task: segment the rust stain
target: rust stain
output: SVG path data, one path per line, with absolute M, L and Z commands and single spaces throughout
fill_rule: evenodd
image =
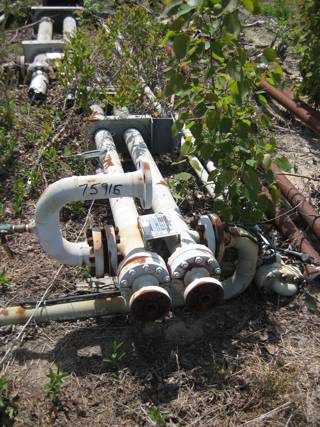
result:
M 133 258 L 132 258 L 126 261 L 123 265 L 123 267 L 126 267 L 132 264 L 136 264 L 141 265 L 145 264 L 148 260 L 149 257 L 145 256 L 138 256 Z
M 83 120 L 86 122 L 91 122 L 100 120 L 98 116 L 94 115 L 92 115 L 85 117 Z
M 145 162 L 143 162 L 144 170 L 146 171 L 150 171 L 150 167 L 149 163 Z
M 0 316 L 1 314 L 2 316 L 7 317 L 9 314 L 9 310 L 7 308 L 3 308 L 0 312 Z
M 15 312 L 18 318 L 25 318 L 26 316 L 27 311 L 26 309 L 22 307 L 18 307 Z
M 114 165 L 110 156 L 108 156 L 108 158 L 107 156 L 103 162 L 103 165 L 105 169 L 107 169 L 112 166 Z
M 94 246 L 94 250 L 97 251 L 101 250 L 102 248 L 102 237 L 101 232 L 94 232 L 93 234 Z

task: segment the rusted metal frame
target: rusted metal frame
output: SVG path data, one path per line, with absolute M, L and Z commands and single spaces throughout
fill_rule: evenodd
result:
M 320 215 L 316 212 L 315 208 L 310 204 L 306 198 L 291 182 L 286 176 L 282 175 L 282 171 L 276 164 L 272 163 L 271 168 L 277 182 L 280 188 L 282 193 L 292 206 L 296 207 L 301 216 L 304 220 L 311 228 L 317 237 L 320 238 Z

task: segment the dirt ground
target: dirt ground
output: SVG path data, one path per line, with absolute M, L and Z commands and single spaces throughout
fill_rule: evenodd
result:
M 262 294 L 253 284 L 245 293 L 204 314 L 191 314 L 185 309 L 178 309 L 171 318 L 150 324 L 138 323 L 124 316 L 70 322 L 32 323 L 23 331 L 23 326 L 0 327 L 0 359 L 9 352 L 1 372 L 9 383 L 10 397 L 19 410 L 13 426 L 263 426 L 320 426 L 320 308 L 319 285 L 305 285 L 298 295 L 291 299 Z M 63 154 L 66 144 L 74 153 L 88 149 L 89 143 L 85 135 L 86 122 L 71 109 L 62 113 L 63 95 L 55 82 L 42 109 L 28 105 L 25 84 L 16 88 L 15 97 L 21 128 L 12 174 L 1 174 L 0 198 L 5 204 L 5 222 L 30 222 L 33 217 L 37 200 L 47 183 L 77 171 L 87 172 L 95 169 Z M 77 292 L 76 284 L 84 280 L 87 272 L 82 268 L 64 266 L 56 277 L 60 265 L 44 254 L 35 236 L 26 234 L 8 237 L 8 244 L 13 254 L 12 259 L 0 244 L 0 271 L 4 271 L 10 282 L 5 286 L 0 286 L 0 301 L 2 306 L 14 305 L 20 301 L 40 298 L 50 284 L 50 297 Z M 293 173 L 315 179 L 292 177 L 292 181 L 320 208 L 319 164 L 320 160 L 320 142 L 315 135 L 277 106 L 273 106 L 273 131 L 280 149 L 291 161 Z M 50 173 L 42 171 L 40 189 L 28 191 L 20 215 L 15 214 L 12 207 L 14 180 L 36 161 L 39 146 L 29 140 L 28 133 L 41 128 L 49 105 L 57 107 L 52 116 L 60 115 L 51 132 L 61 164 Z M 212 203 L 194 177 L 186 200 L 181 207 L 189 222 L 195 214 L 213 211 Z M 81 230 L 89 204 L 75 216 L 72 210 L 64 212 L 64 226 L 69 237 L 75 238 Z M 48 375 L 50 368 L 68 374 L 56 402 L 47 397 Z M 88 226 L 94 224 L 98 217 L 107 216 L 104 203 L 96 203 L 88 219 Z M 175 171 L 167 155 L 158 159 L 166 178 Z M 269 43 L 273 36 L 271 27 L 263 30 L 259 26 L 260 43 Z M 120 344 L 121 357 L 114 363 L 110 363 L 113 342 Z M 27 34 L 18 34 L 12 43 L 25 39 Z M 283 243 L 275 231 L 270 233 Z

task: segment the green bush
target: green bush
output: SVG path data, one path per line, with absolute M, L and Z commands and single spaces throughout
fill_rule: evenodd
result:
M 300 9 L 301 13 L 301 18 L 300 31 L 301 35 L 300 42 L 300 51 L 302 54 L 302 58 L 299 65 L 300 70 L 303 80 L 300 86 L 300 93 L 308 96 L 310 101 L 315 107 L 319 107 L 320 103 L 320 61 L 319 57 L 320 45 L 320 0 L 302 0 Z
M 265 162 L 265 170 L 259 168 L 265 158 L 275 151 L 275 141 L 267 137 L 268 121 L 257 107 L 253 98 L 261 78 L 266 78 L 255 64 L 249 60 L 239 41 L 241 27 L 239 12 L 242 3 L 252 13 L 258 6 L 257 1 L 247 0 L 239 1 L 233 0 L 199 1 L 191 3 L 177 0 L 170 2 L 164 13 L 169 19 L 169 30 L 163 43 L 171 42 L 174 58 L 167 72 L 167 82 L 166 93 L 168 97 L 175 95 L 175 109 L 180 111 L 179 117 L 174 126 L 176 133 L 185 126 L 190 129 L 195 141 L 188 137 L 180 152 L 187 158 L 194 154 L 205 160 L 213 160 L 216 170 L 209 175 L 215 184 L 216 198 L 214 202 L 215 211 L 226 220 L 241 220 L 254 223 L 259 220 L 270 206 L 270 202 L 261 192 L 260 177 L 271 184 L 273 177 L 269 169 L 270 163 Z M 273 83 L 281 78 L 281 67 L 277 64 L 275 50 L 268 48 L 264 50 L 263 60 L 272 72 L 273 77 L 268 79 Z M 265 98 L 260 94 L 259 101 L 266 103 Z

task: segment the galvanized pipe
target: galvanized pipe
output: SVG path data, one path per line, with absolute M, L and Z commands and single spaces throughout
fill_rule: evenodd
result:
M 63 23 L 63 38 L 68 41 L 75 34 L 77 26 L 75 18 L 71 16 L 68 16 L 64 18 Z
M 70 202 L 130 196 L 145 198 L 146 189 L 147 185 L 152 192 L 151 183 L 146 184 L 144 173 L 141 170 L 133 173 L 119 174 L 108 176 L 104 174 L 64 178 L 50 185 L 42 195 L 37 203 L 35 225 L 40 244 L 50 257 L 52 257 L 64 264 L 75 265 L 89 264 L 90 248 L 87 242 L 71 242 L 63 238 L 60 226 L 59 214 L 62 207 Z
M 311 205 L 305 197 L 290 181 L 282 172 L 280 168 L 278 168 L 276 164 L 272 163 L 271 168 L 274 174 L 276 180 L 280 188 L 282 193 L 293 207 L 296 207 L 301 216 L 304 220 L 310 227 L 317 237 L 320 239 L 320 215 L 316 212 L 315 208 Z
M 51 305 L 45 305 L 38 308 L 29 308 L 22 306 L 7 307 L 0 309 L 0 326 L 3 326 L 13 324 L 25 323 L 30 317 L 37 322 L 45 322 L 55 320 L 69 320 L 102 316 L 112 314 L 124 314 L 128 313 L 129 309 L 128 305 L 122 296 L 112 296 L 108 297 L 101 297 L 89 300 Z

